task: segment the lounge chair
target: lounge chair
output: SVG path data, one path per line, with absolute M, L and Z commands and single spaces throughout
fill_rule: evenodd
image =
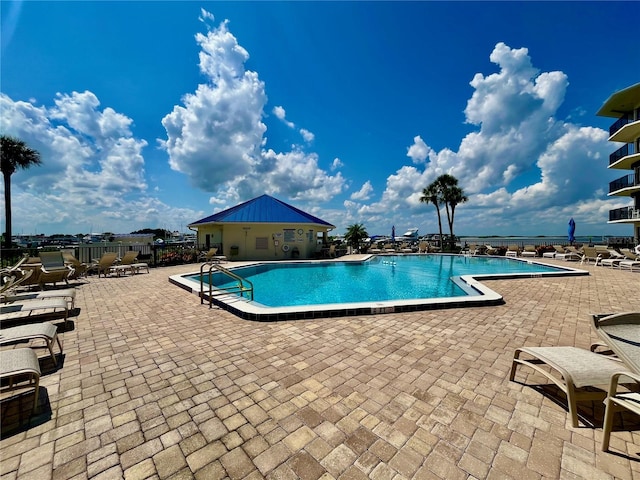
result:
M 596 265 L 599 263 L 602 257 L 597 251 L 595 247 L 587 246 L 585 244 L 582 248 L 583 255 L 580 264 L 592 262 Z
M 429 245 L 428 242 L 420 242 L 418 249 L 418 253 L 428 253 L 429 249 Z
M 520 252 L 520 250 L 519 246 L 512 244 L 513 245 L 509 245 L 505 254 L 506 257 L 518 257 Z
M 96 270 L 99 277 L 103 273 L 105 277 L 111 272 L 111 268 L 115 263 L 117 259 L 117 254 L 114 252 L 105 252 L 99 260 L 94 260 L 90 267 L 89 267 L 88 271 L 92 271 Z
M 384 253 L 396 253 L 396 251 L 395 247 L 393 243 L 388 243 L 384 245 L 383 249 Z
M 122 273 L 129 271 L 133 274 L 137 274 L 142 269 L 146 269 L 147 273 L 149 273 L 149 267 L 147 263 L 141 262 L 137 262 L 137 258 L 139 254 L 139 252 L 131 250 L 126 252 L 124 256 L 121 259 L 119 264 L 112 267 L 111 266 L 111 270 L 115 272 L 118 276 Z
M 605 416 L 603 424 L 603 432 L 602 451 L 608 450 L 612 428 L 613 416 L 616 411 L 627 409 L 640 416 L 640 363 L 640 312 L 626 312 L 607 316 L 593 315 L 594 324 L 596 331 L 601 338 L 612 350 L 623 363 L 618 371 L 612 375 L 605 403 Z M 627 388 L 631 385 L 636 387 L 633 389 Z M 622 389 L 623 384 L 628 384 Z
M 620 371 L 622 364 L 618 361 L 609 357 L 587 350 L 570 346 L 555 346 L 551 347 L 522 347 L 515 350 L 510 376 L 510 380 L 514 381 L 517 365 L 525 365 L 542 374 L 560 389 L 566 396 L 568 408 L 573 428 L 579 426 L 577 402 L 585 400 L 604 400 L 607 393 L 603 390 L 595 390 L 588 387 L 603 386 L 608 385 L 612 375 Z
M 599 263 L 599 265 L 604 266 L 612 267 L 617 267 L 619 262 L 627 258 L 615 250 L 609 249 L 608 252 L 609 254 L 607 258 L 602 258 Z
M 54 353 L 53 346 L 57 342 L 61 355 L 63 350 L 61 342 L 57 334 L 57 327 L 50 322 L 38 323 L 18 326 L 9 328 L 0 329 L 0 345 L 5 345 L 27 341 L 36 340 L 43 340 L 49 351 L 54 364 L 57 365 L 56 357 Z
M 62 281 L 68 284 L 68 276 L 72 273 L 72 269 L 65 264 L 61 251 L 53 251 L 51 252 L 40 252 L 39 257 L 41 261 L 41 273 L 38 280 L 39 285 L 43 288 L 44 284 L 49 283 L 55 284 Z
M 534 245 L 525 245 L 521 253 L 522 258 L 523 257 L 536 257 L 537 255 L 537 251 Z
M 24 387 L 21 383 L 25 379 L 28 381 L 27 388 L 34 387 L 34 398 L 33 411 L 35 412 L 38 404 L 39 388 L 39 381 L 41 373 L 37 356 L 33 350 L 29 348 L 19 348 L 21 349 L 4 350 L 0 351 L 0 378 L 3 382 L 8 381 L 8 386 L 7 390 L 14 390 Z
M 69 265 L 73 270 L 67 279 L 77 279 L 86 276 L 89 266 L 85 263 L 79 261 L 72 253 L 63 251 L 62 253 L 65 264 Z
M 411 247 L 408 243 L 403 243 L 400 247 L 400 252 L 403 253 L 413 253 L 413 249 Z
M 636 267 L 640 270 L 640 256 L 636 254 L 629 249 L 625 248 L 620 250 L 622 254 L 627 258 L 620 261 L 617 265 L 618 268 L 623 269 L 628 269 L 633 272 Z
M 208 262 L 212 261 L 217 263 L 223 261 L 227 261 L 226 256 L 222 255 L 217 255 L 218 249 L 217 247 L 213 247 L 207 252 L 203 252 L 198 256 L 198 260 Z
M 28 300 L 41 300 L 53 298 L 63 298 L 68 302 L 70 310 L 71 309 L 75 308 L 75 300 L 76 292 L 75 288 L 67 288 L 69 289 L 50 290 L 35 292 L 26 292 L 18 293 L 13 291 L 3 292 L 0 296 L 0 303 L 21 302 Z
M 50 298 L 41 300 L 29 300 L 22 302 L 6 303 L 0 304 L 0 323 L 11 321 L 18 321 L 22 322 L 41 317 L 35 317 L 33 316 L 49 313 L 46 311 L 52 311 L 54 314 L 61 310 L 64 311 L 65 331 L 67 325 L 69 310 L 67 301 L 63 298 Z

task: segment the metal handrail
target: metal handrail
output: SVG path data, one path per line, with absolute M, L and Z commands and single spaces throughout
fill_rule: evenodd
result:
M 204 269 L 208 266 L 208 273 L 209 297 L 209 307 L 212 309 L 214 292 L 213 291 L 212 272 L 215 270 L 228 276 L 239 283 L 235 287 L 221 288 L 215 288 L 219 291 L 215 294 L 220 295 L 230 293 L 238 293 L 242 296 L 245 292 L 249 294 L 250 301 L 254 299 L 254 287 L 251 281 L 243 278 L 231 271 L 221 266 L 219 262 L 215 261 L 203 263 L 200 268 L 200 292 L 201 304 L 203 304 L 204 298 Z

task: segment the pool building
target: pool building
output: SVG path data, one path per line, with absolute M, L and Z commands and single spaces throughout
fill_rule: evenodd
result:
M 326 243 L 328 232 L 335 229 L 334 225 L 275 198 L 265 194 L 187 225 L 197 232 L 197 245 L 207 249 L 217 247 L 219 253 L 232 260 L 268 260 L 307 259 L 316 258 L 319 250 L 319 235 L 323 236 L 321 243 Z

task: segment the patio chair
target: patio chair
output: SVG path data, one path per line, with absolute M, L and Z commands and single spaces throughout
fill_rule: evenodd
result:
M 121 259 L 119 264 L 111 267 L 111 271 L 115 271 L 118 276 L 122 273 L 129 271 L 133 274 L 137 274 L 141 269 L 146 269 L 147 273 L 149 273 L 149 267 L 147 263 L 141 262 L 137 262 L 137 258 L 139 254 L 139 252 L 133 250 L 129 250 L 125 254 Z
M 595 247 L 587 246 L 586 245 L 582 247 L 583 255 L 580 264 L 592 262 L 596 265 L 599 263 L 602 257 L 597 251 Z
M 218 249 L 217 247 L 213 247 L 207 252 L 203 252 L 198 256 L 198 260 L 208 262 L 212 261 L 217 263 L 218 262 L 227 260 L 226 256 L 222 255 L 217 255 Z
M 117 254 L 114 252 L 105 252 L 100 259 L 94 260 L 90 267 L 89 267 L 88 271 L 97 271 L 99 278 L 102 273 L 105 277 L 111 272 L 111 268 L 115 263 L 117 259 Z
M 573 428 L 579 426 L 577 402 L 588 400 L 604 400 L 607 394 L 605 390 L 597 390 L 591 387 L 608 385 L 613 374 L 619 372 L 623 366 L 620 362 L 607 356 L 598 354 L 588 350 L 570 346 L 553 346 L 549 347 L 523 347 L 515 349 L 509 380 L 514 381 L 518 365 L 524 365 L 543 375 L 560 389 L 565 395 Z
M 0 351 L 0 380 L 2 380 L 2 384 L 9 383 L 6 390 L 8 391 L 26 387 L 20 383 L 25 380 L 28 380 L 27 388 L 34 388 L 34 397 L 33 412 L 37 410 L 39 391 L 39 382 L 41 373 L 37 356 L 33 350 L 29 348 L 21 348 L 17 349 Z
M 40 300 L 27 300 L 23 302 L 5 303 L 0 304 L 0 323 L 7 322 L 22 322 L 41 319 L 40 315 L 48 313 L 56 314 L 60 311 L 63 311 L 64 317 L 65 331 L 66 329 L 69 312 L 69 306 L 66 299 L 62 298 L 49 298 Z
M 35 292 L 26 292 L 18 293 L 12 290 L 4 291 L 0 296 L 0 303 L 21 302 L 27 300 L 42 300 L 52 298 L 63 298 L 68 302 L 70 310 L 71 309 L 75 308 L 75 300 L 76 292 L 75 288 L 70 288 L 66 289 L 50 290 Z
M 618 252 L 611 249 L 607 249 L 609 254 L 607 258 L 602 258 L 599 263 L 602 266 L 617 267 L 620 261 L 621 261 L 627 258 Z
M 420 242 L 418 249 L 418 252 L 421 253 L 428 253 L 429 249 L 429 244 L 426 242 Z
M 537 255 L 537 251 L 534 245 L 525 245 L 521 253 L 522 258 L 523 257 L 536 257 Z
M 624 255 L 626 259 L 621 260 L 617 265 L 618 268 L 623 269 L 628 269 L 633 272 L 636 267 L 640 270 L 640 255 L 637 255 L 629 249 L 624 248 L 619 251 Z
M 53 362 L 57 367 L 57 361 L 54 353 L 53 346 L 57 342 L 61 355 L 63 350 L 60 339 L 57 334 L 57 327 L 50 322 L 38 323 L 18 326 L 9 328 L 0 329 L 0 345 L 7 345 L 26 341 L 37 340 L 43 340 L 50 353 Z
M 63 251 L 62 253 L 64 261 L 67 264 L 72 267 L 73 272 L 69 275 L 68 280 L 77 279 L 85 276 L 90 266 L 85 263 L 81 262 L 75 257 L 73 253 Z
M 520 253 L 520 249 L 518 245 L 512 244 L 513 245 L 509 245 L 505 254 L 506 257 L 517 257 Z
M 592 316 L 596 331 L 602 340 L 606 343 L 622 362 L 618 371 L 612 375 L 605 403 L 605 416 L 603 424 L 603 434 L 602 451 L 608 450 L 612 428 L 614 412 L 626 409 L 640 416 L 640 363 L 640 312 L 626 312 L 607 316 L 597 315 Z M 621 389 L 623 383 L 628 384 Z

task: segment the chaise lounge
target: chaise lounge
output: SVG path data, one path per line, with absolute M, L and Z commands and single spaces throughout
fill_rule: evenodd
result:
M 41 373 L 37 356 L 33 350 L 29 348 L 21 348 L 17 349 L 0 351 L 0 379 L 3 384 L 8 383 L 6 390 L 9 391 L 21 388 L 34 388 L 34 397 L 33 412 L 37 410 L 39 391 L 39 382 Z M 21 383 L 25 380 L 28 382 L 26 386 Z

